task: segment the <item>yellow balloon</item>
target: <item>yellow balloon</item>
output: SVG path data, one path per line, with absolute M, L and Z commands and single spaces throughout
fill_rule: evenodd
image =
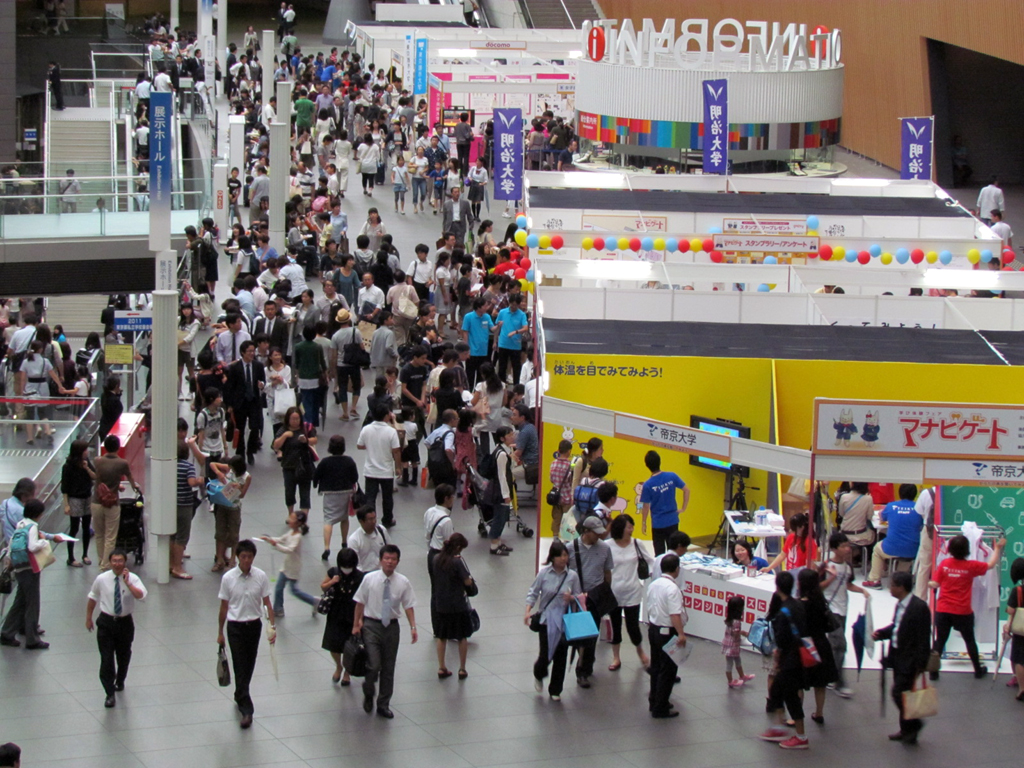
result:
M 527 239 L 527 235 L 525 230 L 520 229 L 515 232 L 514 237 L 515 242 L 521 247 L 525 247 Z
M 703 251 L 703 241 L 699 238 L 693 238 L 690 242 L 690 247 L 693 252 L 697 253 Z
M 933 264 L 938 261 L 938 254 L 934 251 L 929 251 L 926 255 L 926 259 L 928 263 Z
M 620 237 L 617 242 L 618 248 L 620 250 L 627 250 L 629 247 L 629 239 L 625 237 Z
M 654 241 L 654 250 L 666 250 L 666 241 L 662 238 L 656 238 Z
M 844 259 L 846 252 L 844 247 L 840 246 L 836 246 L 833 250 L 832 259 L 838 261 Z
M 972 264 L 977 264 L 980 260 L 980 253 L 975 249 L 971 249 L 968 253 L 967 257 L 969 262 Z
M 527 286 L 526 284 L 525 290 L 529 291 L 533 291 L 535 288 L 535 283 L 531 281 L 527 281 Z
M 881 264 L 888 265 L 893 261 L 893 255 L 887 252 L 883 252 L 880 257 Z
M 770 290 L 774 290 L 777 286 L 777 284 L 768 284 L 768 286 Z
M 519 281 L 520 285 L 523 290 L 527 290 L 528 289 L 529 281 L 525 278 L 521 278 Z
M 807 231 L 807 235 L 810 236 L 818 236 L 818 231 L 812 229 Z
M 551 237 L 548 235 L 541 235 L 539 239 L 539 245 L 541 249 L 547 249 L 551 247 Z
M 589 237 L 584 237 L 581 244 L 584 250 L 592 250 L 594 243 L 593 239 Z

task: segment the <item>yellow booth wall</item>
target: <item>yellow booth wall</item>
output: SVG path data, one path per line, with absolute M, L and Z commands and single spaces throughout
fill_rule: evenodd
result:
M 754 359 L 548 354 L 545 363 L 551 380 L 547 396 L 600 408 L 688 426 L 692 415 L 733 420 L 751 428 L 751 439 L 768 442 L 771 418 L 772 360 Z M 713 535 L 721 522 L 725 496 L 725 473 L 690 465 L 688 454 L 660 448 L 663 470 L 676 472 L 688 485 L 692 494 L 689 507 L 681 519 L 680 528 L 693 536 Z M 639 488 L 650 475 L 642 459 L 651 446 L 606 435 L 596 435 L 604 440 L 604 457 L 610 464 L 609 478 L 619 485 L 620 500 L 617 509 L 632 514 L 638 523 L 635 535 L 650 539 L 650 529 L 645 535 L 640 533 Z M 574 442 L 574 455 L 580 455 L 578 444 L 595 435 L 545 421 L 543 426 L 541 499 L 550 486 L 549 467 L 560 440 L 566 438 Z M 747 492 L 748 503 L 753 509 L 764 503 L 768 473 L 752 469 L 748 484 L 762 490 Z M 551 536 L 551 509 L 542 503 L 538 535 Z

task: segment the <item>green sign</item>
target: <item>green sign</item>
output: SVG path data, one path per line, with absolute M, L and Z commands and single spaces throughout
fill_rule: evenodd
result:
M 1017 557 L 1024 557 L 1024 488 L 1002 487 L 951 486 L 942 488 L 941 505 L 941 525 L 958 525 L 971 520 L 979 525 L 994 525 L 1004 528 L 1007 545 L 1000 566 L 1000 617 L 1005 620 L 1005 606 L 1012 584 L 1009 574 L 1009 564 Z

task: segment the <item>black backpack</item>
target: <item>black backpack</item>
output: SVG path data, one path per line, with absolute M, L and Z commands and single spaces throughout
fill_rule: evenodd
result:
M 448 458 L 445 447 L 445 442 L 448 434 L 455 432 L 450 427 L 446 432 L 442 433 L 428 448 L 427 455 L 428 463 L 438 466 L 443 466 L 448 464 Z
M 248 272 L 254 277 L 258 277 L 261 271 L 259 259 L 254 249 L 253 251 L 249 251 L 248 268 Z
M 498 472 L 496 453 L 501 448 L 496 448 L 491 453 L 487 454 L 481 458 L 478 464 L 478 472 L 481 477 L 486 480 L 491 481 L 497 480 Z

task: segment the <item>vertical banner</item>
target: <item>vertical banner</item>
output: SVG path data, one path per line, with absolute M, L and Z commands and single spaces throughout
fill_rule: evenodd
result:
M 932 176 L 934 117 L 901 118 L 901 179 L 923 179 L 930 180 Z
M 150 202 L 149 211 L 150 219 L 149 248 L 155 252 L 170 248 L 171 193 L 172 126 L 173 94 L 169 92 L 155 92 L 151 94 L 149 107 L 150 135 L 150 157 L 149 161 L 150 179 L 149 188 Z
M 213 23 L 214 17 L 213 0 L 201 0 L 199 22 L 199 34 L 204 66 L 204 86 L 209 89 L 211 96 L 215 93 L 216 47 L 216 42 L 213 31 Z
M 415 39 L 414 91 L 414 96 L 425 96 L 428 92 L 428 40 L 425 38 Z
M 728 101 L 727 80 L 726 79 L 702 81 L 703 99 L 703 170 L 704 174 L 716 174 L 725 175 L 728 171 Z
M 494 155 L 495 200 L 522 200 L 523 164 L 523 125 L 522 110 L 517 108 L 495 108 L 494 113 Z
M 403 65 L 403 83 L 406 88 L 415 83 L 415 72 L 416 68 L 415 57 L 415 39 L 413 35 L 406 35 L 405 40 L 405 49 Z

